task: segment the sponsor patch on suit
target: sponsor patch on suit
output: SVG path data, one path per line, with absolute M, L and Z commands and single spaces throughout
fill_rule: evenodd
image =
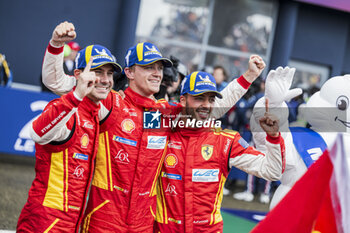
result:
M 165 136 L 148 136 L 147 139 L 148 139 L 147 148 L 150 149 L 164 149 L 166 144 L 166 141 L 167 137 Z
M 137 143 L 138 142 L 130 139 L 127 139 L 122 137 L 116 136 L 114 134 L 113 139 L 113 140 L 124 144 L 130 145 L 136 147 Z
M 192 169 L 192 181 L 195 182 L 218 182 L 219 180 L 219 169 Z
M 84 161 L 88 160 L 88 155 L 83 154 L 79 153 L 74 153 L 73 156 L 73 158 L 82 160 L 86 160 Z
M 161 176 L 164 177 L 169 178 L 167 179 L 182 180 L 182 176 L 178 174 L 174 174 L 163 172 L 162 172 Z

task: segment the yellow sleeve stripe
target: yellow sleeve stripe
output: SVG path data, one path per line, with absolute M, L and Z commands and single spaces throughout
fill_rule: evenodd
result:
M 234 139 L 236 137 L 234 135 L 225 133 L 222 132 L 221 135 Z
M 214 135 L 221 135 L 234 139 L 236 134 L 238 133 L 236 131 L 232 131 L 230 132 L 213 132 Z
M 93 214 L 95 212 L 101 208 L 109 202 L 109 200 L 105 200 L 105 201 L 92 210 L 85 218 L 83 226 L 83 230 L 82 231 L 83 233 L 88 232 L 89 228 L 90 221 L 91 217 Z
M 65 209 L 66 193 L 65 186 L 67 186 L 67 183 L 65 183 L 65 178 L 66 174 L 65 167 L 65 155 L 63 151 L 60 152 L 55 152 L 51 154 L 50 171 L 49 173 L 48 184 L 43 203 L 43 207 L 44 206 L 64 211 L 67 209 Z
M 110 191 L 113 191 L 113 183 L 112 174 L 111 163 L 111 159 L 109 143 L 108 131 L 105 132 L 106 143 L 107 155 L 107 159 L 109 174 L 108 173 L 109 177 L 109 183 Z
M 160 172 L 163 165 L 164 160 L 166 152 L 167 152 L 167 148 L 168 144 L 169 141 L 167 141 L 160 161 L 158 165 L 158 166 L 154 179 L 151 190 L 150 195 L 150 196 L 154 196 L 155 194 L 155 190 L 157 182 L 158 177 L 160 176 Z
M 220 210 L 221 206 L 222 199 L 223 197 L 223 187 L 226 179 L 222 173 L 221 177 L 218 190 L 216 196 L 214 204 L 212 214 L 211 212 L 211 217 L 210 224 L 208 225 L 216 224 L 216 223 L 221 221 L 222 219 Z
M 162 98 L 163 99 L 158 99 L 156 103 L 167 103 L 167 101 L 166 100 Z
M 44 233 L 48 233 L 60 219 L 58 218 L 56 218 L 52 224 L 44 231 Z
M 168 224 L 167 211 L 164 194 L 163 186 L 162 182 L 161 177 L 158 178 L 157 189 L 157 203 L 156 216 L 155 220 L 159 223 L 161 223 Z
M 68 147 L 65 151 L 65 212 L 68 212 Z
M 154 219 L 155 217 L 156 219 L 156 216 L 153 211 L 152 208 L 152 206 L 150 206 L 150 211 Z
M 98 148 L 95 161 L 95 169 L 92 184 L 93 185 L 100 188 L 105 190 L 109 190 L 108 182 L 107 167 L 108 156 L 107 153 L 106 148 L 105 133 L 100 133 L 99 135 Z
M 228 129 L 224 129 L 223 132 L 230 134 L 235 135 L 239 132 L 237 131 Z

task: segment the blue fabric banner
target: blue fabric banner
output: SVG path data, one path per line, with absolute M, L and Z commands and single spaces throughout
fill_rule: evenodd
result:
M 0 87 L 0 105 L 2 109 L 0 116 L 0 152 L 4 153 L 34 156 L 35 152 L 34 142 L 30 136 L 29 130 L 31 126 L 31 122 L 40 114 L 50 100 L 58 97 L 57 95 L 49 93 L 41 93 L 15 89 Z

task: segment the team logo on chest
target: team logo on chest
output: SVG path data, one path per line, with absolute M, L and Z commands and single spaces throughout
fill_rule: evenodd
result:
M 85 133 L 81 138 L 81 142 L 80 140 L 81 144 L 82 149 L 83 148 L 87 148 L 87 147 L 89 143 L 89 138 L 88 134 Z
M 201 149 L 201 153 L 204 160 L 206 160 L 206 161 L 210 159 L 213 153 L 213 145 L 202 145 Z
M 122 121 L 121 126 L 123 131 L 128 133 L 132 133 L 132 132 L 135 128 L 135 123 L 130 119 L 126 119 Z

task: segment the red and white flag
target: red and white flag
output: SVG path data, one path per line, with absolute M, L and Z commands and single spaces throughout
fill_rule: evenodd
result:
M 342 135 L 338 135 L 335 144 L 329 151 L 325 151 L 321 157 L 312 165 L 304 175 L 293 187 L 290 191 L 275 208 L 271 210 L 264 220 L 259 223 L 250 233 L 350 233 L 350 176 L 347 164 L 343 139 Z

